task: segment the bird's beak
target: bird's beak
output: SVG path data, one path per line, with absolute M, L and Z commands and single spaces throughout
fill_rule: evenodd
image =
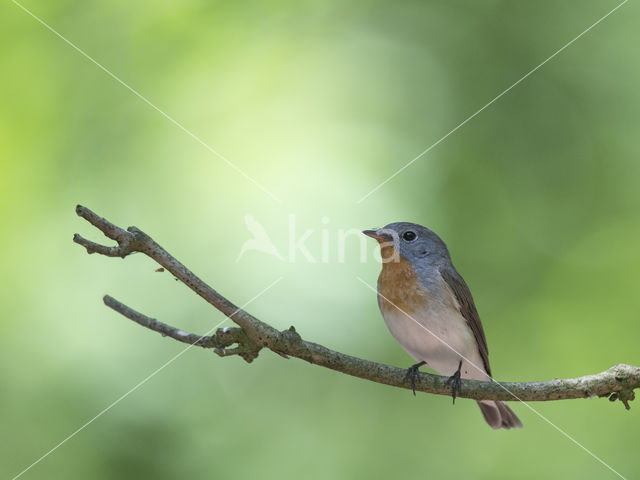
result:
M 391 236 L 385 233 L 383 233 L 379 230 L 364 230 L 362 233 L 370 237 L 375 239 L 379 242 L 388 242 L 393 240 Z

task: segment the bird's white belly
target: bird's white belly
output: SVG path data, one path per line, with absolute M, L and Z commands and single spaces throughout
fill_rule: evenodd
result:
M 464 317 L 456 310 L 449 308 L 444 308 L 440 303 L 437 315 L 434 308 L 428 308 L 424 313 L 415 313 L 410 316 L 394 308 L 382 312 L 385 321 L 391 333 L 407 352 L 412 357 L 418 362 L 423 361 L 431 368 L 442 375 L 449 376 L 455 374 L 462 359 L 461 378 L 471 378 L 481 380 L 487 380 L 483 362 L 479 352 L 475 338 Z

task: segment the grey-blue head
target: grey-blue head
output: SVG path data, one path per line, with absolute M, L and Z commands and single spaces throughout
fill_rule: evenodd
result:
M 450 262 L 450 256 L 447 247 L 437 234 L 427 228 L 420 225 L 408 222 L 394 222 L 380 229 L 363 231 L 364 234 L 376 239 L 381 246 L 383 261 L 395 261 L 391 256 L 397 254 L 413 264 L 440 264 L 444 262 Z M 394 250 L 388 249 L 393 246 Z

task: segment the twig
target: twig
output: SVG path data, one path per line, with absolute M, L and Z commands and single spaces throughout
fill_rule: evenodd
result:
M 201 336 L 183 331 L 140 313 L 109 296 L 104 297 L 105 304 L 124 316 L 145 327 L 181 342 L 205 348 L 212 348 L 220 356 L 238 355 L 250 362 L 255 359 L 262 348 L 267 348 L 285 357 L 295 357 L 317 365 L 370 381 L 406 389 L 411 388 L 404 369 L 369 361 L 331 350 L 321 345 L 303 340 L 293 326 L 281 332 L 239 308 L 203 281 L 165 250 L 149 236 L 134 226 L 124 230 L 82 206 L 76 206 L 77 214 L 99 229 L 108 237 L 116 241 L 117 246 L 105 246 L 88 240 L 76 234 L 72 240 L 85 247 L 88 253 L 97 253 L 112 257 L 124 257 L 135 252 L 141 252 L 153 259 L 196 293 L 236 323 L 240 327 L 220 329 L 212 336 Z M 556 379 L 545 382 L 485 382 L 470 380 L 462 380 L 462 390 L 458 396 L 464 398 L 508 401 L 518 399 L 525 401 L 543 401 L 580 398 L 598 396 L 621 401 L 629 410 L 629 401 L 634 400 L 634 389 L 640 387 L 640 367 L 620 364 L 600 373 L 571 379 Z M 450 395 L 450 388 L 445 377 L 420 372 L 415 385 L 416 391 L 442 395 Z
M 241 328 L 231 328 L 227 327 L 218 329 L 214 335 L 207 336 L 188 333 L 142 314 L 127 306 L 107 294 L 103 299 L 105 305 L 142 326 L 159 333 L 164 337 L 170 337 L 180 342 L 204 348 L 214 348 L 216 353 L 221 356 L 240 355 L 249 363 L 257 357 L 260 348 L 250 341 L 247 336 Z M 235 344 L 239 345 L 234 348 L 228 348 Z

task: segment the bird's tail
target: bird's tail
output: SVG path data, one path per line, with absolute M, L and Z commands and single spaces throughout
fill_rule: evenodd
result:
M 498 429 L 502 428 L 506 429 L 515 428 L 522 428 L 522 423 L 512 410 L 503 402 L 497 401 L 482 400 L 477 402 L 486 421 L 493 429 Z

